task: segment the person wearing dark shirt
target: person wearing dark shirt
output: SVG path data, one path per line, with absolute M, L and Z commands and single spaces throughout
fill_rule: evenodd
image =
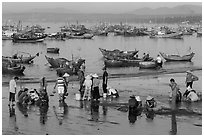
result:
M 107 93 L 107 84 L 108 78 L 108 74 L 106 70 L 106 67 L 104 67 L 103 70 L 104 70 L 103 75 L 103 83 L 102 81 L 103 91 L 105 93 Z

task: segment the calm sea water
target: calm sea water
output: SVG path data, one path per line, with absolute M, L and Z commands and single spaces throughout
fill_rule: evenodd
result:
M 101 36 L 96 36 L 90 40 L 76 39 L 72 39 L 64 41 L 46 40 L 42 43 L 13 43 L 12 41 L 8 40 L 2 42 L 2 56 L 11 56 L 18 51 L 25 52 L 29 53 L 33 55 L 40 51 L 40 56 L 34 59 L 34 64 L 30 65 L 25 65 L 26 69 L 24 73 L 26 77 L 33 77 L 37 78 L 43 76 L 49 77 L 53 78 L 56 77 L 56 71 L 50 69 L 46 59 L 45 60 L 45 55 L 56 58 L 58 57 L 62 57 L 72 60 L 72 53 L 75 59 L 80 57 L 86 59 L 86 73 L 98 73 L 100 76 L 102 73 L 101 67 L 102 68 L 104 64 L 101 52 L 100 53 L 99 48 L 103 48 L 113 50 L 113 49 L 128 50 L 132 50 L 136 49 L 139 50 L 139 56 L 141 56 L 144 52 L 155 58 L 159 52 L 163 52 L 169 54 L 178 54 L 183 55 L 189 53 L 188 49 L 191 47 L 191 51 L 195 52 L 195 55 L 191 62 L 177 63 L 168 63 L 164 64 L 164 68 L 172 69 L 180 67 L 188 67 L 195 66 L 202 67 L 202 38 L 196 36 L 195 34 L 191 36 L 184 36 L 184 40 L 170 39 L 151 39 L 147 36 L 141 37 L 131 37 L 115 36 L 110 33 L 107 37 Z M 59 31 L 61 26 L 65 25 L 65 23 L 37 23 L 46 28 L 47 33 L 55 32 Z M 123 68 L 109 69 L 110 74 L 117 73 L 136 73 L 139 71 L 138 67 L 131 67 L 127 68 Z M 50 54 L 45 52 L 48 47 L 56 47 L 60 48 L 60 54 Z M 3 76 L 3 80 L 7 80 L 8 76 Z M 84 24 L 88 27 L 91 27 L 91 24 Z M 48 25 L 51 29 L 47 29 Z M 175 26 L 173 23 L 171 26 Z

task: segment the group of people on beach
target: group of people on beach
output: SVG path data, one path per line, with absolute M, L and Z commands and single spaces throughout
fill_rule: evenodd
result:
M 189 70 L 185 72 L 187 73 L 186 77 L 186 82 L 185 80 L 186 86 L 186 90 L 183 94 L 183 97 L 178 85 L 175 80 L 176 79 L 171 78 L 170 80 L 170 84 L 169 85 L 171 89 L 169 96 L 169 100 L 171 101 L 172 105 L 172 110 L 175 110 L 176 106 L 176 104 L 182 101 L 182 97 L 183 99 L 183 101 L 194 102 L 199 100 L 199 96 L 193 88 L 192 89 L 193 82 L 198 80 L 198 77 L 193 74 L 192 71 Z M 142 101 L 140 98 L 140 96 L 131 95 L 129 101 L 128 99 L 129 111 L 129 116 L 134 115 L 136 115 L 142 107 Z M 143 107 L 144 108 L 148 111 L 159 110 L 160 108 L 159 106 L 157 109 L 157 101 L 151 96 L 147 96 L 145 103 Z
M 100 83 L 99 76 L 96 74 L 90 74 L 85 77 L 85 74 L 84 69 L 80 69 L 78 72 L 79 87 L 80 97 L 81 100 L 91 100 L 95 101 L 99 100 L 101 96 L 99 91 L 99 87 Z M 179 87 L 175 80 L 176 79 L 171 78 L 169 86 L 170 86 L 171 90 L 169 97 L 172 102 L 176 104 L 176 103 L 181 102 L 181 99 L 192 102 L 197 100 L 198 102 L 199 98 L 195 90 L 193 90 L 193 82 L 198 80 L 198 77 L 193 74 L 191 70 L 187 71 L 186 79 L 185 84 L 186 82 L 186 88 L 187 88 L 182 97 L 182 95 Z M 39 99 L 49 101 L 48 95 L 47 92 L 47 83 L 45 78 L 44 76 L 41 80 L 40 84 L 40 88 L 39 92 L 35 89 L 29 91 L 28 88 L 21 89 L 18 93 L 17 95 L 18 99 L 18 102 L 22 104 L 31 104 Z M 62 94 L 65 99 L 68 94 L 69 76 L 66 72 L 63 76 L 60 72 L 59 77 L 58 77 L 54 86 L 54 89 L 57 89 L 58 94 Z M 108 73 L 106 69 L 106 67 L 103 68 L 102 85 L 103 93 L 103 97 L 112 96 L 117 98 L 119 95 L 117 90 L 108 86 Z M 16 81 L 20 79 L 18 77 L 14 77 L 11 81 L 10 79 L 9 88 L 9 106 L 14 104 L 15 100 L 15 96 L 17 92 L 16 85 Z M 142 102 L 139 96 L 132 95 L 130 98 L 128 102 L 129 106 L 129 112 L 133 112 L 137 109 L 142 107 Z M 145 101 L 145 107 L 149 108 L 153 108 L 156 107 L 157 102 L 155 101 L 154 97 L 148 96 L 147 97 Z

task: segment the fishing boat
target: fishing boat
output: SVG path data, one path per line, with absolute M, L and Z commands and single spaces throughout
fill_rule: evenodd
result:
M 61 67 L 56 69 L 58 75 L 60 73 L 63 74 L 68 73 L 70 75 L 77 75 L 77 73 L 79 70 L 82 64 L 85 63 L 85 59 L 79 59 L 76 61 L 73 60 L 71 61 L 67 64 L 66 64 Z
M 33 59 L 37 56 L 39 56 L 39 53 L 35 54 L 37 55 L 31 56 L 32 55 L 28 56 L 22 56 L 24 55 L 19 56 L 21 55 L 17 53 L 18 54 L 15 54 L 11 57 L 6 56 L 2 56 L 2 60 L 5 61 L 11 61 L 15 63 L 29 64 L 33 63 Z M 28 52 L 27 54 L 29 54 Z
M 59 48 L 47 48 L 47 53 L 54 53 L 59 54 Z
M 25 37 L 22 35 L 14 34 L 13 38 L 13 42 L 16 43 L 30 43 L 43 42 L 44 40 L 47 36 L 48 35 L 36 36 L 29 37 L 25 35 Z
M 57 68 L 61 67 L 65 64 L 70 62 L 70 61 L 64 58 L 59 58 L 53 59 L 55 58 L 47 57 L 45 54 L 45 57 L 48 62 L 51 66 L 53 68 Z
M 139 68 L 142 69 L 156 69 L 160 68 L 156 62 L 154 61 L 143 61 L 139 62 Z
M 110 60 L 117 59 L 130 59 L 134 58 L 134 57 L 138 52 L 138 50 L 130 51 L 121 51 L 117 49 L 110 51 L 112 50 L 108 50 L 100 48 L 99 49 L 103 55 L 104 57 L 105 58 Z
M 143 60 L 141 59 L 136 59 L 132 60 L 124 59 L 121 59 L 117 60 L 104 60 L 104 62 L 105 66 L 110 68 L 119 67 L 130 67 L 131 66 L 132 67 L 137 66 L 138 67 L 139 66 L 139 62 Z
M 194 57 L 195 53 L 193 53 L 193 52 L 187 55 L 179 56 L 181 55 L 168 55 L 164 53 L 160 52 L 161 56 L 167 61 L 192 61 L 190 60 Z
M 18 65 L 14 63 L 10 62 L 7 62 L 3 61 L 2 64 L 2 74 L 9 74 L 18 75 L 22 75 L 25 69 L 25 66 Z
M 92 34 L 85 34 L 81 36 L 67 35 L 66 37 L 69 39 L 91 39 L 95 36 Z
M 180 33 L 176 33 L 166 34 L 152 35 L 148 36 L 151 38 L 166 38 L 179 39 L 183 39 L 183 34 L 181 31 Z

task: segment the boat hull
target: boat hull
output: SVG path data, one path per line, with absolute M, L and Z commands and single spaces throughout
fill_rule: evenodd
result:
M 110 68 L 119 67 L 136 67 L 134 66 L 138 67 L 139 66 L 139 62 L 142 60 L 104 60 L 104 62 L 105 66 Z
M 192 52 L 191 54 L 185 55 L 181 57 L 182 56 L 176 55 L 167 55 L 164 53 L 162 53 L 160 52 L 161 55 L 165 60 L 170 62 L 171 61 L 191 61 L 195 54 L 195 53 Z
M 139 63 L 139 68 L 142 69 L 158 69 L 158 64 L 154 61 L 142 61 L 140 62 Z

